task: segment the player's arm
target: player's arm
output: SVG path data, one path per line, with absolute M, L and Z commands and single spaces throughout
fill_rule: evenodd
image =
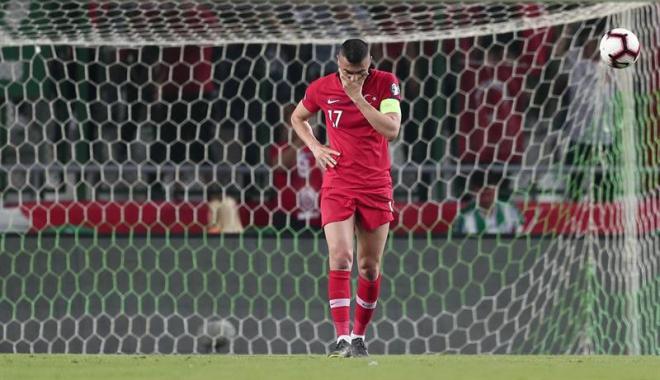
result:
M 312 152 L 316 160 L 322 168 L 331 167 L 329 168 L 334 168 L 337 163 L 336 161 L 340 153 L 328 147 L 322 145 L 315 137 L 311 126 L 308 121 L 314 114 L 308 110 L 301 101 L 297 106 L 291 117 L 291 124 L 295 132 L 305 144 Z
M 360 97 L 355 103 L 358 108 L 362 113 L 370 124 L 382 135 L 390 141 L 394 140 L 398 135 L 401 123 L 401 117 L 400 113 L 394 112 L 382 112 L 375 108 L 364 99 L 364 97 Z M 399 101 L 391 99 L 394 103 Z
M 381 104 L 380 111 L 368 103 L 362 94 L 362 85 L 367 76 L 352 75 L 347 77 L 342 76 L 342 81 L 345 91 L 367 120 L 374 129 L 390 141 L 394 140 L 399 134 L 401 123 L 401 115 L 399 101 L 395 99 L 385 99 Z

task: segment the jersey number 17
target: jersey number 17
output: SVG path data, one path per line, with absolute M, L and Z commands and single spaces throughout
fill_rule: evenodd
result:
M 328 110 L 328 117 L 334 128 L 338 128 L 339 127 L 339 123 L 343 112 L 342 110 Z M 333 119 L 333 115 L 334 113 L 335 117 Z

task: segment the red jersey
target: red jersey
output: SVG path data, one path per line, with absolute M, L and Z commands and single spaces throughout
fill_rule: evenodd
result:
M 330 147 L 341 153 L 334 168 L 327 168 L 323 180 L 323 188 L 380 188 L 392 186 L 390 170 L 391 165 L 387 139 L 372 126 L 344 91 L 338 72 L 316 79 L 309 85 L 302 103 L 311 114 L 323 110 Z M 392 73 L 371 69 L 362 87 L 363 96 L 374 108 L 379 109 L 382 101 L 390 98 L 400 100 L 400 92 L 398 80 Z

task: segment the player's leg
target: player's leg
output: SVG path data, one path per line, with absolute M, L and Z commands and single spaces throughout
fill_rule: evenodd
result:
M 328 246 L 329 257 L 328 294 L 331 314 L 337 335 L 337 341 L 330 349 L 330 357 L 344 357 L 350 355 L 350 313 L 351 283 L 350 278 L 353 259 L 354 240 L 353 240 L 355 221 L 355 202 L 351 197 L 338 189 L 324 188 L 321 193 L 321 206 L 322 222 Z
M 389 223 L 394 219 L 392 204 L 391 189 L 382 189 L 382 191 L 360 193 L 356 198 L 356 222 L 358 278 L 358 286 L 356 294 L 356 305 L 352 336 L 352 356 L 367 356 L 367 351 L 365 343 L 365 333 L 375 311 L 380 291 L 381 276 L 380 269 L 384 250 L 389 230 Z
M 358 285 L 356 295 L 356 299 L 355 318 L 351 335 L 352 343 L 352 356 L 359 357 L 368 355 L 365 342 L 365 332 L 373 316 L 377 303 L 380 291 L 381 276 L 380 272 L 381 262 L 389 230 L 389 221 L 377 227 L 372 229 L 365 226 L 364 223 L 358 223 L 356 230 L 358 245 L 357 252 L 358 278 Z
M 351 288 L 351 271 L 353 260 L 353 240 L 355 217 L 351 216 L 346 220 L 327 224 L 324 228 L 329 252 L 329 266 L 328 295 L 331 313 L 337 336 L 337 340 L 330 350 L 330 357 L 345 357 L 350 355 L 350 310 Z

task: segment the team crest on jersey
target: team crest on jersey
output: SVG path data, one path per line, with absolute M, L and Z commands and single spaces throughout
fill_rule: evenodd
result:
M 391 94 L 394 96 L 398 96 L 400 93 L 400 89 L 398 85 L 399 84 L 393 83 L 391 85 L 390 91 L 391 89 Z
M 375 103 L 377 101 L 377 97 L 371 94 L 365 94 L 364 97 L 369 103 Z

